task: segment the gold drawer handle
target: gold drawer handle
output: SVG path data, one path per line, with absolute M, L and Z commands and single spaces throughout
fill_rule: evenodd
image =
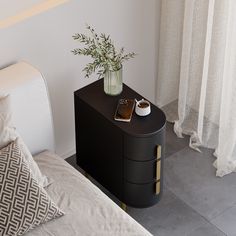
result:
M 161 182 L 156 182 L 156 194 L 157 196 L 160 192 L 160 186 L 161 188 L 160 183 Z
M 161 156 L 161 145 L 157 145 L 157 155 L 156 170 L 156 189 L 155 191 L 157 195 L 160 193 L 161 185 L 160 181 L 162 180 L 160 180 L 161 176 L 161 158 L 160 160 Z
M 157 159 L 161 158 L 161 145 L 157 145 L 157 149 L 156 147 L 157 151 Z
M 156 170 L 156 180 L 159 180 L 161 176 L 161 158 L 160 160 L 161 156 L 161 145 L 157 145 L 157 155 Z
M 156 180 L 160 180 L 161 174 L 161 160 L 158 160 L 156 164 Z

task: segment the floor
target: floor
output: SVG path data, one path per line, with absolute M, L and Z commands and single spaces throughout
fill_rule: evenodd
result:
M 215 177 L 215 169 L 212 165 L 214 158 L 212 154 L 214 150 L 202 149 L 201 153 L 194 151 L 188 147 L 188 141 L 187 137 L 181 139 L 176 137 L 172 130 L 172 125 L 168 122 L 166 137 L 166 156 L 164 168 L 164 186 L 163 197 L 159 203 L 152 207 L 144 209 L 127 208 L 127 212 L 154 235 L 159 236 L 221 236 L 225 235 L 230 236 L 236 236 L 236 173 L 231 174 L 221 178 Z M 69 163 L 76 167 L 74 156 L 67 159 Z M 115 202 L 120 203 L 114 197 L 100 186 L 102 190 L 110 196 Z

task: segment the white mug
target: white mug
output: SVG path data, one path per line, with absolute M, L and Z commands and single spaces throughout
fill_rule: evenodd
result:
M 146 101 L 148 100 L 142 99 L 138 101 L 135 98 L 136 103 L 135 110 L 136 114 L 140 116 L 145 116 L 151 113 L 151 107 L 150 102 Z

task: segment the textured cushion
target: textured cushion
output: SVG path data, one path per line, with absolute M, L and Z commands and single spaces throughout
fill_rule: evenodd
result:
M 38 183 L 34 178 L 27 162 L 24 157 L 16 140 L 0 150 L 0 235 L 21 235 L 41 224 L 60 216 L 65 215 L 53 202 L 45 190 Z
M 26 145 L 24 143 L 22 139 L 16 131 L 12 123 L 12 118 L 10 106 L 10 96 L 8 95 L 4 97 L 0 97 L 0 149 L 4 147 L 14 140 L 18 137 L 19 137 L 19 144 L 24 155 L 30 167 L 35 178 L 41 186 L 45 187 L 51 182 L 46 176 L 42 175 L 42 174 Z

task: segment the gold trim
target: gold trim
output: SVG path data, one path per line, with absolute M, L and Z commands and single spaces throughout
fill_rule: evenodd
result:
M 121 207 L 125 212 L 127 209 L 127 205 L 125 203 L 121 202 Z
M 161 174 L 161 160 L 158 160 L 156 164 L 156 180 L 160 180 Z
M 157 159 L 161 158 L 161 145 L 157 145 Z
M 161 145 L 157 145 L 156 149 L 157 151 L 157 155 L 156 170 L 156 180 L 160 180 L 161 174 L 161 159 L 160 161 L 161 155 Z
M 85 177 L 89 179 L 89 175 L 86 171 L 84 174 Z
M 157 196 L 160 192 L 160 182 L 156 182 L 156 194 Z

